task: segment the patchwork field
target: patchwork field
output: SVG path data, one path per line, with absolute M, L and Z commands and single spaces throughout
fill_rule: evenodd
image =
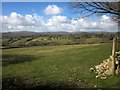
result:
M 3 73 L 2 71 L 3 77 L 3 88 L 52 88 L 66 88 L 64 87 L 73 88 L 89 88 L 102 87 L 100 88 L 109 87 L 117 87 L 118 83 L 118 79 L 117 76 L 111 76 L 106 79 L 107 80 L 96 79 L 95 77 L 95 73 L 90 72 L 89 69 L 102 62 L 103 60 L 108 58 L 111 54 L 111 50 L 112 44 L 84 44 L 80 45 L 73 45 L 53 46 L 36 46 L 32 47 L 7 49 L 3 49 L 3 61 L 2 59 L 3 65 Z
M 56 32 L 51 33 L 49 32 L 43 33 L 27 32 L 13 32 L 9 33 L 3 33 L 2 35 L 2 39 L 0 39 L 0 44 L 5 47 L 9 48 L 14 47 L 24 47 L 41 46 L 52 46 L 67 45 L 84 44 L 93 44 L 108 43 L 112 43 L 113 37 L 117 35 L 117 33 L 113 33 L 107 32 L 109 33 L 105 32 L 107 33 L 100 32 L 102 33 L 97 32 L 89 33 L 90 32 L 85 32 L 71 33 L 67 33 L 63 32 L 63 33 L 58 32 L 54 33 Z

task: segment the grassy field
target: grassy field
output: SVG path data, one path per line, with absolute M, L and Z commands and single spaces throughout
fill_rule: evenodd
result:
M 88 43 L 92 43 L 93 42 L 98 43 L 102 42 L 102 39 L 100 38 L 89 38 L 85 39 L 85 42 Z
M 36 87 L 40 88 L 53 87 L 58 87 L 65 88 L 63 87 L 76 88 L 86 88 L 103 87 L 101 88 L 108 87 L 117 87 L 118 83 L 118 78 L 115 76 L 111 76 L 109 77 L 105 80 L 97 79 L 95 78 L 95 74 L 90 72 L 89 69 L 95 65 L 96 65 L 102 62 L 103 60 L 108 58 L 111 54 L 111 50 L 112 44 L 85 44 L 81 45 L 73 45 L 53 46 L 40 46 L 25 48 L 4 49 L 3 50 L 3 88 L 24 87 L 28 87 L 32 88 Z
M 84 36 L 84 38 L 76 36 L 77 35 L 74 35 L 70 37 L 69 35 L 67 36 L 63 35 L 65 36 L 58 36 L 60 35 L 56 36 L 52 36 L 46 35 L 48 36 L 34 36 L 18 37 L 13 37 L 11 38 L 5 37 L 1 39 L 0 38 L 0 43 L 2 43 L 2 46 L 11 47 L 21 47 L 36 46 L 50 46 L 67 45 L 80 44 L 84 44 L 82 43 L 87 44 L 92 44 L 105 43 L 109 43 L 113 41 L 111 40 L 110 39 L 106 37 L 107 38 L 94 37 L 90 37 Z
M 14 41 L 16 42 L 11 43 L 12 46 L 17 46 L 21 44 L 22 45 L 24 45 L 27 41 L 27 40 L 31 39 L 31 37 L 27 37 L 19 40 Z

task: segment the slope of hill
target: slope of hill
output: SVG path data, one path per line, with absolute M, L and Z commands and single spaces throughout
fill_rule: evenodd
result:
M 2 33 L 2 37 L 6 37 L 10 38 L 15 37 L 27 36 L 31 36 L 42 35 L 61 35 L 68 34 L 68 32 L 37 32 L 23 31 L 19 31 L 17 32 L 4 32 Z
M 18 32 L 10 32 L 2 33 L 2 37 L 5 38 L 5 37 L 10 38 L 15 37 L 28 36 L 37 35 L 39 33 L 33 32 L 24 31 L 20 31 Z
M 0 42 L 1 43 L 2 41 L 2 45 L 4 46 L 11 47 L 17 47 L 34 46 L 41 46 L 48 45 L 46 46 L 57 45 L 66 45 L 75 44 L 92 43 L 108 43 L 112 42 L 113 37 L 117 34 L 115 33 L 102 33 L 98 32 L 100 33 L 95 32 L 97 33 L 90 32 L 92 33 L 88 32 L 83 32 L 75 33 L 59 32 L 47 32 L 41 33 L 33 32 L 29 32 L 23 31 L 25 32 L 15 32 L 3 33 L 2 39 Z

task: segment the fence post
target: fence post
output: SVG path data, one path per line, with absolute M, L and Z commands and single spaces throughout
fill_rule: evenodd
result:
M 112 54 L 112 64 L 113 68 L 112 73 L 114 76 L 115 72 L 115 54 L 116 50 L 115 52 L 116 48 L 115 50 L 116 42 L 116 38 L 114 38 L 113 41 Z
M 120 51 L 119 47 L 120 49 L 119 44 L 120 44 L 119 40 L 120 40 L 118 36 L 116 39 L 116 52 L 119 52 Z M 119 75 L 120 73 L 120 61 L 118 56 L 117 55 L 118 64 L 117 65 L 116 74 Z

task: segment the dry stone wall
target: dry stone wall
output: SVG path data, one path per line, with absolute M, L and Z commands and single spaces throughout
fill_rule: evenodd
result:
M 91 73 L 92 72 L 95 72 L 96 74 L 96 78 L 106 79 L 107 77 L 114 74 L 118 75 L 120 71 L 120 51 L 116 52 L 115 49 L 115 39 L 113 40 L 113 44 L 112 55 L 107 59 L 103 60 L 103 62 L 98 65 L 94 66 L 96 67 L 90 68 Z

